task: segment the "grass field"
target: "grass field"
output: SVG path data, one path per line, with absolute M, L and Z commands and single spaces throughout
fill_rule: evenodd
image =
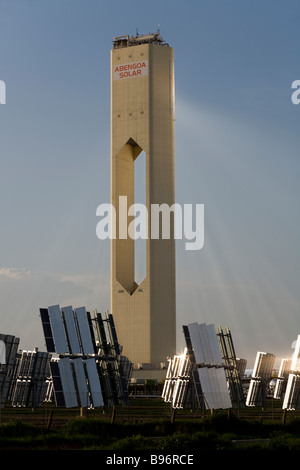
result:
M 129 451 L 149 450 L 157 452 L 187 452 L 237 450 L 245 449 L 260 450 L 300 450 L 300 411 L 289 411 L 284 418 L 281 401 L 268 399 L 266 409 L 250 408 L 229 411 L 217 410 L 213 412 L 201 410 L 178 410 L 172 420 L 171 407 L 159 398 L 131 398 L 129 406 L 117 408 L 114 414 L 112 409 L 105 413 L 100 409 L 91 410 L 69 409 L 60 409 L 51 404 L 46 404 L 35 410 L 7 406 L 1 410 L 0 423 L 0 450 L 100 450 Z

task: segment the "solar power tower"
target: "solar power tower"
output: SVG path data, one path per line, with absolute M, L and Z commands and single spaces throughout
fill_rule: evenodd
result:
M 244 406 L 244 400 L 240 378 L 237 369 L 233 343 L 229 329 L 226 330 L 226 341 L 222 328 L 218 328 L 218 336 L 214 325 L 193 323 L 183 327 L 186 344 L 185 354 L 176 356 L 169 360 L 169 365 L 163 391 L 162 398 L 167 402 L 171 402 L 173 408 L 193 407 L 197 404 L 204 409 L 225 409 L 233 407 Z M 231 351 L 229 356 L 227 342 Z
M 159 33 L 132 37 L 127 35 L 114 38 L 111 54 L 111 201 L 116 213 L 115 224 L 112 218 L 112 232 L 116 236 L 111 239 L 112 254 L 111 265 L 111 306 L 120 342 L 123 346 L 125 355 L 133 362 L 135 370 L 144 366 L 158 372 L 169 357 L 176 353 L 176 334 L 175 255 L 174 220 L 171 213 L 167 223 L 170 230 L 169 236 L 164 237 L 161 232 L 153 233 L 154 226 L 150 218 L 152 206 L 166 204 L 170 209 L 175 200 L 174 115 L 174 69 L 173 48 L 164 42 Z M 129 227 L 134 221 L 133 213 L 128 214 L 128 210 L 133 204 L 143 202 L 135 199 L 135 180 L 136 166 L 141 158 L 145 158 L 145 172 L 141 182 L 145 195 L 147 214 L 146 257 L 146 272 L 143 280 L 137 279 L 135 269 L 137 262 L 136 241 L 129 234 Z
M 84 307 L 74 309 L 70 306 L 61 308 L 57 304 L 46 309 L 41 308 L 40 313 L 46 344 L 48 352 L 57 353 L 60 357 L 50 363 L 51 372 L 57 406 L 64 406 L 68 408 L 77 407 L 85 408 L 90 407 L 114 407 L 118 404 L 128 405 L 128 383 L 131 372 L 131 364 L 126 357 L 122 356 L 116 333 L 113 318 L 107 311 L 104 318 L 95 310 L 93 319 Z

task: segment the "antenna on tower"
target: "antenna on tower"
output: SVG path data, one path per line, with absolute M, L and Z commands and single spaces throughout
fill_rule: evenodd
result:
M 139 37 L 138 28 L 136 28 L 136 37 Z

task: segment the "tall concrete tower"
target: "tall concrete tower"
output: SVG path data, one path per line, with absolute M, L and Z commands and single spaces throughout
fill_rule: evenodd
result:
M 176 353 L 175 242 L 173 237 L 174 221 L 170 216 L 170 238 L 151 238 L 151 208 L 153 204 L 166 204 L 170 207 L 175 201 L 174 136 L 174 70 L 173 49 L 164 43 L 158 32 L 147 36 L 121 36 L 114 38 L 111 54 L 111 202 L 116 211 L 116 238 L 111 240 L 111 308 L 118 334 L 118 339 L 123 348 L 123 352 L 134 364 L 134 370 L 142 366 L 159 370 L 168 357 Z M 125 213 L 132 204 L 140 202 L 135 200 L 134 187 L 134 173 L 137 160 L 143 151 L 146 159 L 144 180 L 148 218 L 148 236 L 146 242 L 146 276 L 138 286 L 135 276 L 135 240 L 124 233 L 122 221 L 127 220 L 127 228 L 134 218 Z

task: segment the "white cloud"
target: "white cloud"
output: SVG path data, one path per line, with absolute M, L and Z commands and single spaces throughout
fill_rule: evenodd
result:
M 11 268 L 6 267 L 2 267 L 1 269 L 0 267 L 0 279 L 4 279 L 21 280 L 28 277 L 31 273 L 29 269 L 24 268 L 10 267 Z

